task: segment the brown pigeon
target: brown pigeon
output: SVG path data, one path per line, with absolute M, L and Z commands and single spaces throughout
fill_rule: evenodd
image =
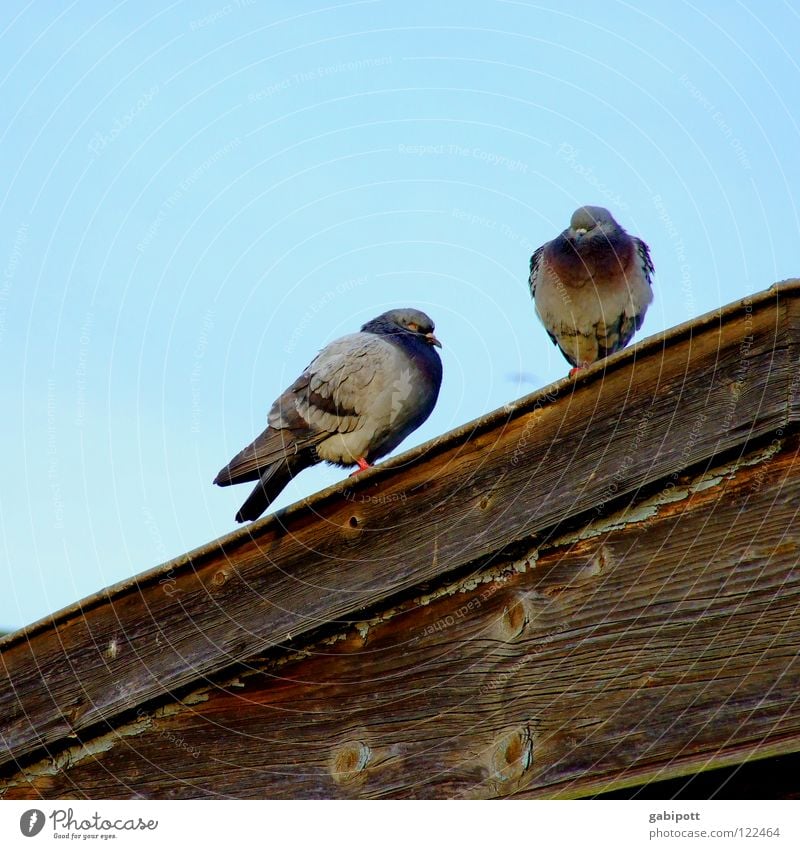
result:
M 325 346 L 299 377 L 274 403 L 269 413 L 267 429 L 228 463 L 213 482 L 221 486 L 250 481 L 259 481 L 235 517 L 238 522 L 257 519 L 297 473 L 322 461 L 345 467 L 357 464 L 360 471 L 390 452 L 426 420 L 434 408 L 442 381 L 442 362 L 434 347 L 442 347 L 434 334 L 434 322 L 424 313 L 414 309 L 396 309 L 385 313 L 366 323 L 359 332 L 345 336 Z
M 569 227 L 556 238 L 537 249 L 531 257 L 529 282 L 537 313 L 550 337 L 573 367 L 569 375 L 625 347 L 642 324 L 647 307 L 652 301 L 651 279 L 654 269 L 647 244 L 640 239 L 629 235 L 615 220 L 607 209 L 586 205 L 574 211 Z

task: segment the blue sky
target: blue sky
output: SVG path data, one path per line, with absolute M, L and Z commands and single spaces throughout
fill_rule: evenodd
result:
M 568 367 L 535 319 L 526 284 L 531 250 L 564 229 L 575 206 L 607 205 L 627 230 L 649 242 L 656 267 L 655 297 L 638 340 L 799 273 L 797 188 L 800 184 L 800 12 L 787 2 L 475 2 L 463 4 L 372 2 L 78 2 L 4 2 L 0 14 L 0 338 L 4 472 L 0 489 L 0 629 L 13 629 L 231 530 L 248 487 L 219 489 L 210 484 L 218 469 L 263 428 L 270 403 L 324 344 L 392 306 L 416 306 L 432 315 L 443 343 L 444 385 L 434 414 L 400 449 L 407 449 L 563 376 Z M 281 507 L 343 477 L 342 470 L 318 467 L 299 476 L 276 504 Z

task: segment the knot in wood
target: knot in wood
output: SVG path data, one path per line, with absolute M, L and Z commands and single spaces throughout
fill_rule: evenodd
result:
M 371 750 L 367 745 L 360 741 L 352 741 L 344 744 L 334 751 L 331 763 L 331 773 L 334 780 L 337 784 L 346 784 L 351 783 L 361 777 L 370 760 Z
M 533 744 L 531 732 L 529 727 L 523 726 L 501 736 L 496 742 L 492 752 L 491 761 L 492 778 L 502 786 L 519 780 L 530 766 L 533 760 Z
M 518 598 L 513 598 L 504 608 L 501 621 L 501 625 L 504 637 L 508 640 L 512 640 L 522 634 L 528 624 L 529 619 L 524 601 Z

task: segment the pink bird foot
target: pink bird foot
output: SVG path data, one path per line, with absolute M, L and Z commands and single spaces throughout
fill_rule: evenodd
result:
M 350 477 L 356 476 L 361 472 L 373 466 L 369 463 L 363 458 L 357 458 L 356 462 L 357 462 L 359 468 L 350 474 Z

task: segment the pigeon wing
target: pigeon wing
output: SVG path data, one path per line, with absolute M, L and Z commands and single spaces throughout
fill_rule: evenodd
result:
M 544 250 L 546 246 L 543 245 L 535 250 L 531 257 L 530 264 L 529 286 L 530 288 L 531 296 L 535 298 L 537 284 Z
M 634 237 L 633 241 L 639 259 L 642 272 L 648 284 L 652 286 L 652 277 L 655 271 L 648 246 L 644 241 L 639 238 Z
M 529 284 L 531 295 L 535 302 L 536 290 L 542 270 L 542 266 L 545 250 L 548 244 L 545 244 L 536 249 L 531 257 L 530 266 Z M 545 324 L 545 329 L 553 344 L 557 346 L 561 350 L 565 357 L 569 358 L 559 344 L 556 336 Z
M 325 348 L 310 365 L 302 377 L 288 390 L 294 395 L 296 411 L 315 433 L 330 434 L 351 432 L 362 426 L 372 410 L 377 396 L 381 393 L 392 373 L 397 355 L 395 347 L 375 334 L 356 333 L 335 341 Z M 274 426 L 284 418 L 284 412 L 273 407 L 269 423 Z

